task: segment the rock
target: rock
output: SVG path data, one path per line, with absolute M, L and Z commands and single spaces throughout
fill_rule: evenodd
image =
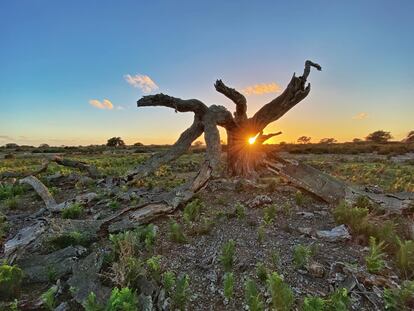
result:
M 69 311 L 70 309 L 69 304 L 66 302 L 61 302 L 63 303 L 59 304 L 60 305 L 53 310 L 55 311 Z
M 300 211 L 302 212 L 298 212 L 295 214 L 303 216 L 306 219 L 310 219 L 314 217 L 315 216 L 314 213 L 310 212 Z
M 272 199 L 269 196 L 265 195 L 258 195 L 253 199 L 247 202 L 247 206 L 251 208 L 255 208 L 264 206 L 265 205 L 270 204 L 272 203 Z
M 305 235 L 311 236 L 311 235 L 313 231 L 314 230 L 310 227 L 299 227 L 298 229 L 297 227 L 297 231 L 302 234 L 306 234 Z
M 316 262 L 311 262 L 307 267 L 308 272 L 314 277 L 318 278 L 322 278 L 324 276 L 325 272 L 325 271 L 324 267 L 320 264 Z
M 99 275 L 104 259 L 104 252 L 101 249 L 88 255 L 86 258 L 82 259 L 72 267 L 73 275 L 68 281 L 69 286 L 73 287 L 72 296 L 79 304 L 84 304 L 89 294 L 92 292 L 96 295 L 96 299 L 98 303 L 103 304 L 107 301 L 111 291 L 111 289 L 102 285 L 99 279 Z
M 80 246 L 74 247 L 69 245 L 68 247 L 46 255 L 31 254 L 17 261 L 20 268 L 24 270 L 25 276 L 25 281 L 29 283 L 46 282 L 52 277 L 56 279 L 61 278 L 72 271 L 72 266 L 75 264 L 79 257 L 86 253 L 86 249 Z
M 328 241 L 332 242 L 343 241 L 351 239 L 351 236 L 348 230 L 345 225 L 341 225 L 329 230 L 320 230 L 316 231 L 316 234 L 318 238 L 326 239 Z

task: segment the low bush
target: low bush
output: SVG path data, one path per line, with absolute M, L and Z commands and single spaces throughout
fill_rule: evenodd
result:
M 20 290 L 23 278 L 23 271 L 18 267 L 14 265 L 12 266 L 3 263 L 0 267 L 0 298 L 4 299 L 8 299 L 16 297 Z

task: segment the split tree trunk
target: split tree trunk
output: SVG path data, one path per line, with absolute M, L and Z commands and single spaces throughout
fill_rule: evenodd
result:
M 194 112 L 194 121 L 192 126 L 182 133 L 179 139 L 166 153 L 151 157 L 147 162 L 128 172 L 126 179 L 131 180 L 142 178 L 155 171 L 159 166 L 177 158 L 188 150 L 192 143 L 204 132 L 206 144 L 206 161 L 215 172 L 219 163 L 221 151 L 220 139 L 217 125 L 225 128 L 227 132 L 227 160 L 228 172 L 232 175 L 248 176 L 254 175 L 256 171 L 264 162 L 266 155 L 260 147 L 266 140 L 281 133 L 262 134 L 268 124 L 277 120 L 309 94 L 311 85 L 306 83 L 311 67 L 321 70 L 319 65 L 308 60 L 305 64 L 303 75 L 297 78 L 294 74 L 286 89 L 276 98 L 265 105 L 250 118 L 247 117 L 247 99 L 236 90 L 225 85 L 221 80 L 217 80 L 215 84 L 216 90 L 232 100 L 237 107 L 233 117 L 225 107 L 214 105 L 208 107 L 197 99 L 184 100 L 162 94 L 145 96 L 137 102 L 137 107 L 154 106 L 162 106 L 172 108 L 180 112 Z M 256 137 L 255 144 L 249 144 L 249 138 Z

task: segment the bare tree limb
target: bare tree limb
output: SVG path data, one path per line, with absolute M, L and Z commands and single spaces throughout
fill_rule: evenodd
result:
M 27 176 L 19 181 L 20 184 L 28 184 L 33 187 L 37 194 L 41 197 L 45 204 L 47 209 L 50 209 L 56 206 L 56 202 L 46 186 L 38 179 L 34 176 Z
M 176 111 L 183 112 L 193 112 L 196 114 L 201 115 L 205 113 L 208 109 L 206 105 L 200 101 L 196 99 L 183 100 L 183 99 L 173 97 L 163 94 L 158 94 L 152 95 L 142 97 L 141 99 L 137 101 L 137 107 L 162 106 L 172 108 Z
M 222 81 L 223 80 L 216 80 L 216 82 L 214 85 L 216 90 L 224 95 L 231 100 L 236 104 L 236 110 L 235 115 L 234 113 L 236 123 L 240 123 L 245 121 L 246 119 L 247 121 L 247 101 L 244 95 L 243 95 L 233 88 L 231 88 L 225 85 Z
M 94 165 L 91 165 L 81 161 L 73 160 L 69 159 L 65 159 L 59 156 L 54 156 L 50 158 L 50 160 L 55 162 L 60 165 L 79 169 L 79 170 L 88 172 L 89 176 L 93 178 L 98 178 L 101 176 L 100 175 L 97 169 Z
M 282 132 L 280 131 L 276 133 L 263 134 L 263 132 L 262 131 L 256 139 L 256 142 L 260 144 L 262 144 L 266 141 L 275 136 L 282 134 Z
M 175 143 L 166 153 L 160 154 L 156 154 L 149 159 L 145 163 L 138 166 L 134 169 L 128 172 L 126 176 L 126 180 L 137 179 L 142 178 L 150 174 L 156 170 L 160 166 L 173 160 L 177 158 L 186 152 L 190 147 L 192 142 L 198 138 L 202 134 L 204 129 L 203 125 L 197 116 L 194 116 L 194 121 L 192 125 L 180 135 L 179 139 Z
M 303 75 L 300 77 L 293 76 L 286 89 L 276 98 L 257 111 L 253 117 L 249 121 L 251 127 L 258 132 L 262 131 L 268 124 L 277 120 L 281 117 L 309 94 L 310 90 L 310 84 L 306 85 L 306 80 L 309 75 L 311 67 L 315 67 L 317 70 L 321 70 L 321 66 L 308 60 L 305 63 L 305 67 Z

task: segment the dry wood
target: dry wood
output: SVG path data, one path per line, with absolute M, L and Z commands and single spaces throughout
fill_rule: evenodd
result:
M 19 181 L 20 184 L 27 184 L 33 187 L 37 194 L 41 197 L 45 204 L 47 209 L 50 209 L 56 206 L 56 202 L 46 186 L 37 178 L 34 176 L 29 176 L 24 178 Z

